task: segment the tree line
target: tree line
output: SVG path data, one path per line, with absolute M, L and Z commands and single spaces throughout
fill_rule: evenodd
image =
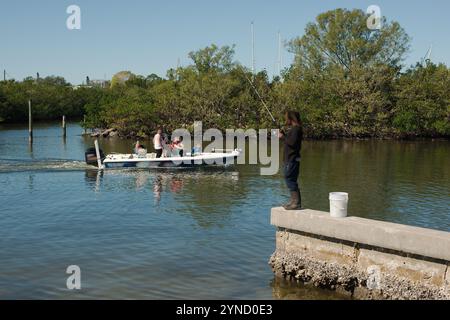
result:
M 108 88 L 85 86 L 74 88 L 61 77 L 50 77 L 39 80 L 28 78 L 20 82 L 12 80 L 0 83 L 0 122 L 24 122 L 28 117 L 27 100 L 32 99 L 35 120 L 59 119 L 63 114 L 72 119 L 85 117 L 84 125 L 89 128 L 116 128 L 121 136 L 149 136 L 160 126 L 170 131 L 176 128 L 192 128 L 194 121 L 203 121 L 204 128 L 271 128 L 282 123 L 284 111 L 291 109 L 298 110 L 301 114 L 306 136 L 311 138 L 418 137 L 450 137 L 450 69 L 445 65 L 423 60 L 405 70 L 402 64 L 409 50 L 410 38 L 398 23 L 384 20 L 380 30 L 369 30 L 366 25 L 367 15 L 361 10 L 336 9 L 319 15 L 315 20 L 307 25 L 303 36 L 293 39 L 285 45 L 295 56 L 294 62 L 277 77 L 270 79 L 265 71 L 254 74 L 234 60 L 234 47 L 212 45 L 189 54 L 191 65 L 168 70 L 164 79 L 153 74 L 146 77 L 122 71 L 114 76 Z M 276 119 L 277 124 L 273 123 L 260 98 L 264 100 Z

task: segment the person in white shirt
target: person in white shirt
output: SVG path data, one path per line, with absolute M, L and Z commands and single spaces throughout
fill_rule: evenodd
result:
M 159 158 L 161 158 L 163 150 L 162 134 L 162 130 L 160 129 L 158 129 L 157 133 L 154 137 L 153 140 L 154 148 L 156 153 L 156 157 Z

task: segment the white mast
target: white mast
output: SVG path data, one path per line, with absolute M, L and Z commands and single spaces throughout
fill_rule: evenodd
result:
M 251 40 L 252 47 L 252 75 L 254 78 L 255 70 L 255 45 L 254 28 L 254 23 L 252 20 L 251 25 L 251 33 L 252 41 Z
M 278 74 L 281 78 L 282 62 L 282 43 L 281 34 L 279 30 L 278 35 Z

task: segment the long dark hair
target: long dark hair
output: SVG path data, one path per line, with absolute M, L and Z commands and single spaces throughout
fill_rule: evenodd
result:
M 288 119 L 293 122 L 298 123 L 299 127 L 300 126 L 302 125 L 300 115 L 300 113 L 296 111 L 294 111 L 290 110 L 292 111 L 287 111 L 286 114 L 287 119 Z

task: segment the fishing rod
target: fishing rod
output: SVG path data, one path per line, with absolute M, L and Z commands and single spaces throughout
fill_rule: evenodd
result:
M 243 66 L 237 65 L 238 67 L 242 72 L 247 81 L 248 81 L 256 94 L 260 100 L 263 105 L 270 116 L 273 122 L 274 123 L 278 125 L 278 124 L 275 119 L 269 108 L 260 94 L 256 87 L 252 81 L 247 75 L 242 67 Z
M 247 80 L 250 84 L 256 94 L 267 111 L 271 118 L 274 123 L 277 123 L 273 115 L 262 97 L 259 93 L 256 87 L 252 81 L 249 78 L 245 72 L 243 72 L 244 75 Z
M 238 67 L 242 72 L 247 81 L 249 82 L 251 86 L 263 105 L 270 116 L 273 122 L 276 126 L 281 134 L 284 135 L 285 135 L 285 130 L 282 125 L 279 124 L 275 119 L 269 108 L 260 94 L 256 87 L 252 81 L 247 75 L 241 65 L 237 65 Z

